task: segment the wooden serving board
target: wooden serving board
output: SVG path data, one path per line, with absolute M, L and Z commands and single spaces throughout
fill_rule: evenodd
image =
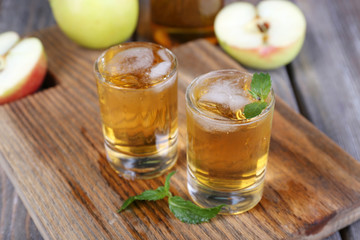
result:
M 110 168 L 105 159 L 96 87 L 93 75 L 93 62 L 100 52 L 83 49 L 70 42 L 56 27 L 34 34 L 43 40 L 48 57 L 50 75 L 56 79 L 57 85 L 29 96 L 24 99 L 0 107 L 0 162 L 9 177 L 45 239 L 320 239 L 360 218 L 360 164 L 302 117 L 291 110 L 281 99 L 277 98 L 266 183 L 262 200 L 254 209 L 241 215 L 216 217 L 211 222 L 198 225 L 188 225 L 177 220 L 169 210 L 166 201 L 148 202 L 137 202 L 121 214 L 115 213 L 124 200 L 147 189 L 158 187 L 164 183 L 164 176 L 151 180 L 130 181 L 121 178 Z M 190 199 L 186 188 L 185 119 L 184 93 L 187 85 L 195 76 L 212 70 L 224 68 L 243 69 L 220 50 L 204 41 L 195 41 L 174 49 L 179 61 L 179 140 L 180 154 L 171 186 L 172 193 Z

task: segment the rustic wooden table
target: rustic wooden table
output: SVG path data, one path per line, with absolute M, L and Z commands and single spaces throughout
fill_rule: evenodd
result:
M 282 90 L 276 93 L 282 98 L 295 110 L 301 113 L 316 126 L 360 162 L 360 103 L 360 81 L 355 78 L 360 74 L 360 15 L 360 1 L 356 0 L 339 1 L 333 0 L 301 0 L 295 1 L 305 13 L 308 23 L 307 37 L 303 49 L 295 61 L 286 67 L 270 72 L 277 81 L 278 89 Z M 0 170 L 0 239 L 42 239 L 40 234 L 27 211 L 16 193 L 13 186 L 1 168 Z M 0 0 L 0 32 L 13 30 L 25 35 L 29 33 L 55 24 L 49 5 L 47 0 Z M 326 239 L 360 240 L 360 220 Z M 147 29 L 146 24 L 148 0 L 141 0 L 141 17 L 138 30 L 138 36 L 146 36 Z

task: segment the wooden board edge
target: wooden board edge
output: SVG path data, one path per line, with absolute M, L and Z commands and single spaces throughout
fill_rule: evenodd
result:
M 344 228 L 354 223 L 358 220 L 360 219 L 360 204 L 353 209 L 349 209 L 339 214 L 336 214 L 334 217 L 330 216 L 321 223 L 319 223 L 315 226 L 312 228 L 310 227 L 304 234 L 306 237 L 302 239 L 309 240 L 316 240 L 323 239 Z M 310 235 L 309 236 L 309 231 L 315 233 Z
M 323 139 L 327 141 L 331 146 L 333 148 L 346 158 L 348 162 L 354 164 L 358 167 L 360 167 L 360 162 L 358 161 L 351 155 L 347 152 L 338 144 L 332 139 L 322 131 L 314 124 L 310 121 L 304 116 L 302 114 L 298 113 L 291 108 L 283 99 L 278 96 L 275 96 L 275 101 L 276 99 L 275 106 L 275 110 L 273 111 L 280 111 L 276 107 L 277 102 L 279 102 L 282 106 L 282 108 L 294 116 L 296 116 L 299 120 L 299 124 L 300 122 L 303 126 L 308 128 L 320 135 Z M 351 176 L 353 177 L 359 181 L 360 181 L 360 179 L 356 176 Z M 359 218 L 360 220 L 360 215 Z
M 14 172 L 12 171 L 11 167 L 5 159 L 5 158 L 0 155 L 0 165 L 6 174 L 12 184 L 13 184 L 15 191 L 20 198 L 22 202 L 35 224 L 42 237 L 46 240 L 50 239 L 49 234 L 46 230 L 45 226 L 43 224 L 40 219 L 30 206 L 29 202 L 28 202 L 26 197 L 23 195 L 22 191 L 20 191 L 21 187 L 20 187 L 18 182 L 14 176 Z

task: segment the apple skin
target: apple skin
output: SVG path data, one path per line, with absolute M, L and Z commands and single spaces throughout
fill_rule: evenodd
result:
M 32 71 L 27 75 L 15 86 L 9 90 L 5 92 L 1 97 L 0 95 L 0 105 L 14 101 L 24 97 L 34 92 L 40 87 L 43 82 L 47 69 L 47 58 L 44 50 L 43 48 L 42 54 Z
M 98 49 L 106 48 L 124 41 L 128 39 L 133 33 L 136 27 L 138 18 L 139 6 L 138 0 L 50 0 L 50 4 L 55 18 L 59 26 L 66 35 L 75 42 L 82 46 L 89 48 Z
M 244 1 L 240 1 L 232 3 L 223 8 L 216 17 L 214 25 L 216 36 L 220 45 L 226 52 L 243 65 L 258 69 L 274 69 L 285 65 L 289 63 L 297 56 L 301 49 L 305 39 L 306 31 L 306 20 L 304 15 L 297 5 L 288 0 L 265 0 L 259 2 L 256 7 L 250 3 Z
M 266 47 L 250 49 L 242 49 L 235 46 L 229 46 L 226 42 L 219 39 L 219 43 L 222 48 L 226 52 L 235 59 L 244 65 L 253 68 L 258 69 L 262 69 L 266 70 L 273 69 L 283 66 L 289 63 L 297 56 L 301 49 L 304 42 L 305 35 L 293 43 L 292 44 L 282 48 L 271 47 Z

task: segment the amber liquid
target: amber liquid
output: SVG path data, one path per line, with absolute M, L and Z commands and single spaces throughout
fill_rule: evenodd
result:
M 214 35 L 213 23 L 216 15 L 223 5 L 223 0 L 151 0 L 151 9 L 152 31 L 153 39 L 158 43 L 167 47 L 171 47 L 198 38 L 206 38 L 216 43 L 216 39 Z
M 134 176 L 145 174 L 143 178 L 148 177 L 146 174 L 150 171 L 149 178 L 156 175 L 175 163 L 177 155 L 176 145 L 177 137 L 177 74 L 169 72 L 166 77 L 154 78 L 149 77 L 150 73 L 152 67 L 156 66 L 164 60 L 157 54 L 158 49 L 153 46 L 152 53 L 154 58 L 149 68 L 121 74 L 103 70 L 105 73 L 105 82 L 97 81 L 104 136 L 107 149 L 108 158 L 113 167 L 120 173 L 133 171 Z M 105 63 L 109 59 L 113 58 L 120 50 L 115 48 L 109 50 L 104 58 Z M 133 66 L 134 57 L 129 57 L 129 59 L 121 60 Z M 174 69 L 176 63 L 171 62 L 170 69 Z
M 188 142 L 188 166 L 190 171 L 200 183 L 213 189 L 224 191 L 229 191 L 243 189 L 249 187 L 257 182 L 264 174 L 267 162 L 272 122 L 272 114 L 269 114 L 260 120 L 239 126 L 235 124 L 224 131 L 210 130 L 203 126 L 207 122 L 199 122 L 202 120 L 197 118 L 192 111 L 188 109 L 187 114 Z
M 177 131 L 177 79 L 175 79 L 171 85 L 163 91 L 159 93 L 151 89 L 142 89 L 138 91 L 119 91 L 116 89 L 99 86 L 100 103 L 103 122 L 103 129 L 106 140 L 114 146 L 119 151 L 136 156 L 152 155 L 157 153 L 168 146 L 168 141 L 175 138 Z
M 267 100 L 269 107 L 258 116 L 247 120 L 243 114 L 245 105 L 256 101 L 249 92 L 252 75 L 231 70 L 223 70 L 204 75 L 193 81 L 186 93 L 187 105 L 187 150 L 188 172 L 188 189 L 191 196 L 196 203 L 204 207 L 212 207 L 222 204 L 226 205 L 221 212 L 227 214 L 237 214 L 248 210 L 257 204 L 261 199 L 269 149 L 274 105 L 272 92 Z

